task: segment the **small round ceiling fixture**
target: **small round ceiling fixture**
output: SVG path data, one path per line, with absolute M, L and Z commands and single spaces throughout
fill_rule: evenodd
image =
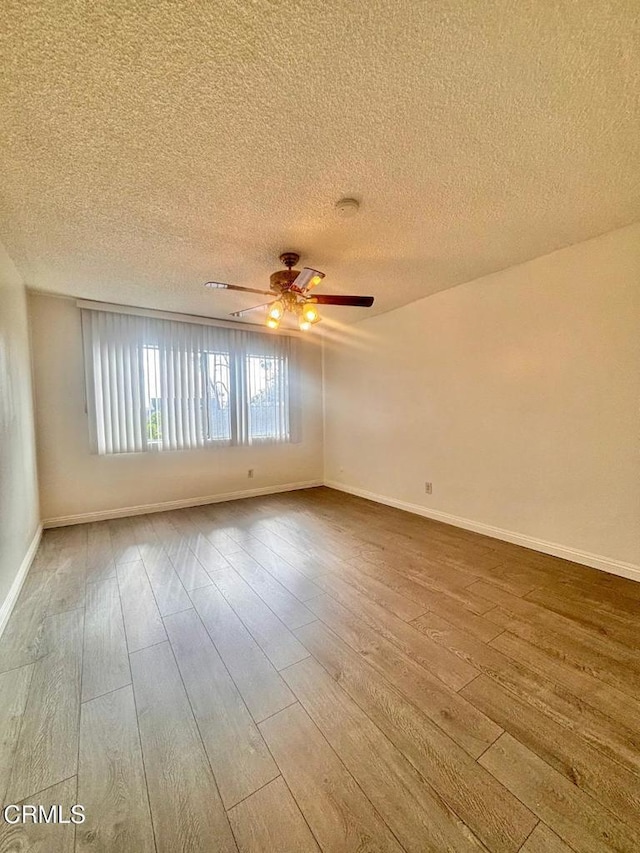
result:
M 335 209 L 338 215 L 342 218 L 350 218 L 356 215 L 359 209 L 360 205 L 356 199 L 350 198 L 342 198 L 335 205 Z

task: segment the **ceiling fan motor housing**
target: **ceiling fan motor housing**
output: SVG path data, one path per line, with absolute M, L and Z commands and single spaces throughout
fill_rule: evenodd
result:
M 299 270 L 291 269 L 276 271 L 270 277 L 270 286 L 273 291 L 278 293 L 288 289 L 292 285 L 299 273 Z

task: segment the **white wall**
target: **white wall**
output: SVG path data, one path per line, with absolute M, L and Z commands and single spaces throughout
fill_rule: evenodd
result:
M 26 298 L 25 287 L 9 256 L 0 243 L 0 613 L 37 532 L 39 524 L 38 501 L 33 420 L 33 409 Z
M 640 564 L 640 469 L 639 456 L 640 342 L 640 225 L 634 225 L 435 295 L 356 325 L 353 347 L 325 348 L 325 480 L 401 501 L 622 562 Z M 425 495 L 424 482 L 433 481 L 433 496 Z
M 321 480 L 323 468 L 321 370 L 321 350 L 317 343 L 301 345 L 301 367 L 303 378 L 303 406 L 302 441 L 298 444 L 100 456 L 90 453 L 87 418 L 84 408 L 84 381 L 80 316 L 73 300 L 31 293 L 29 300 L 34 366 L 38 457 L 42 516 L 44 521 L 96 512 L 211 496 L 250 489 Z M 255 470 L 254 479 L 246 478 L 249 467 Z

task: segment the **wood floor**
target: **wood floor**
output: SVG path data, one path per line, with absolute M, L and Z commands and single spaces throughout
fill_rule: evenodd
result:
M 0 851 L 151 853 L 247 853 L 485 851 L 496 853 L 638 853 L 640 849 L 640 658 L 638 651 L 640 584 L 322 488 L 47 531 L 0 645 L 0 798 L 6 803 L 85 807 L 84 824 L 12 825 L 0 821 Z

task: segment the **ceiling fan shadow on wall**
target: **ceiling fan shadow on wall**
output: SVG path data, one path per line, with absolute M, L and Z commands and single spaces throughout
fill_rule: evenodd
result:
M 274 300 L 250 308 L 232 312 L 231 316 L 240 317 L 260 309 L 267 309 L 266 325 L 272 329 L 276 330 L 287 312 L 297 316 L 300 330 L 307 331 L 322 319 L 318 310 L 317 305 L 328 305 L 362 307 L 371 307 L 375 299 L 371 296 L 331 295 L 316 294 L 311 292 L 325 277 L 324 273 L 308 267 L 298 270 L 294 268 L 299 260 L 299 255 L 293 252 L 286 252 L 280 255 L 280 260 L 286 268 L 270 275 L 270 291 L 212 281 L 206 282 L 203 286 L 214 289 L 224 289 L 254 293 L 270 296 Z

